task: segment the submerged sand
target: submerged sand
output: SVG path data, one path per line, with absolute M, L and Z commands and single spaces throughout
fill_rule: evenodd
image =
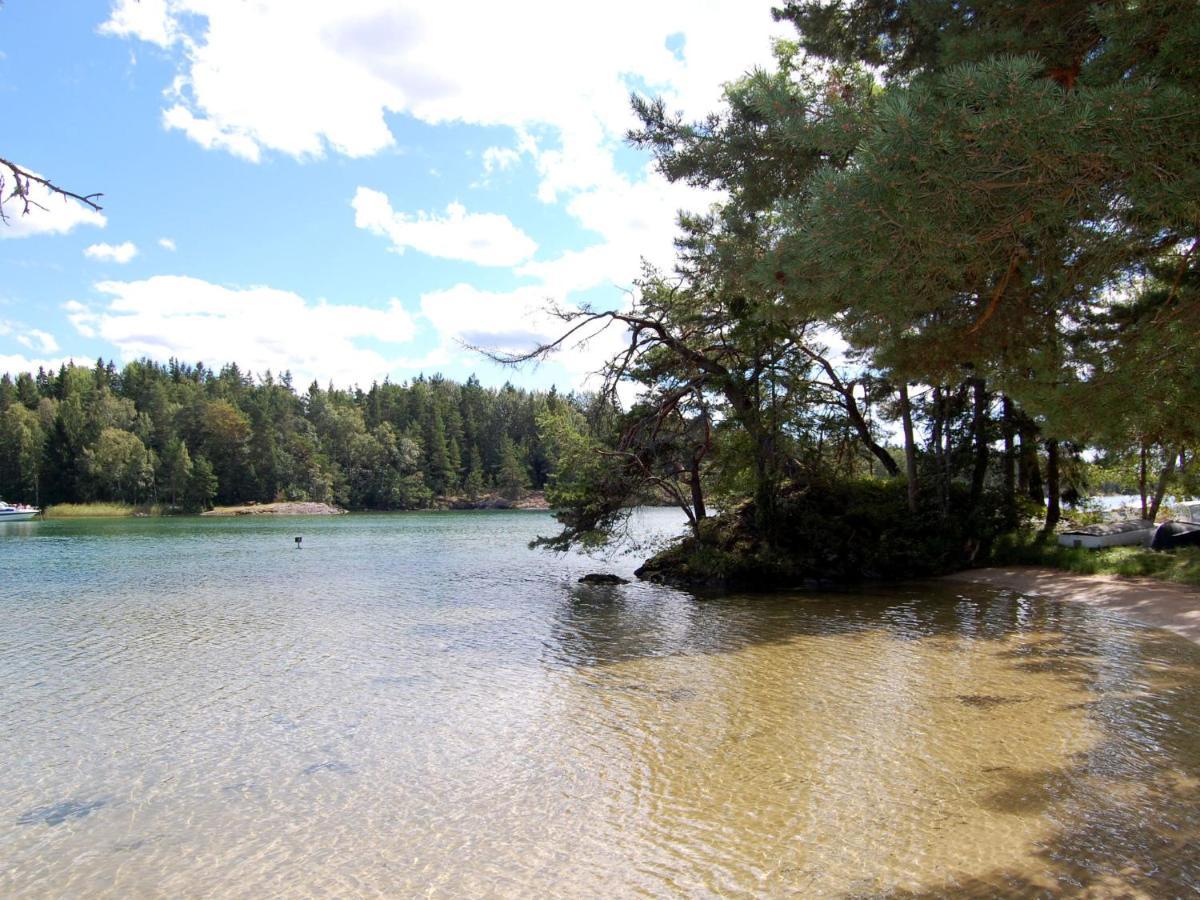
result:
M 968 570 L 946 576 L 948 580 L 964 581 L 1072 602 L 1102 607 L 1125 615 L 1142 624 L 1167 629 L 1200 644 L 1200 590 L 1192 586 L 1157 581 L 1152 579 L 1106 575 L 1079 575 L 1043 567 L 1025 566 L 1012 566 Z

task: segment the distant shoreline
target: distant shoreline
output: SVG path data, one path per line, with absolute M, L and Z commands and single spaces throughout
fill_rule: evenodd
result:
M 944 580 L 967 582 L 1047 597 L 1057 600 L 1099 607 L 1119 613 L 1142 624 L 1167 629 L 1200 645 L 1200 590 L 1192 586 L 1143 578 L 1108 575 L 1079 575 L 1039 566 L 1005 566 L 967 570 L 944 576 Z
M 215 507 L 199 514 L 204 517 L 241 516 L 274 516 L 315 515 L 326 516 L 347 514 L 347 510 L 327 503 L 301 501 L 295 502 L 257 503 Z
M 200 512 L 187 512 L 160 504 L 134 505 L 116 502 L 69 503 L 51 505 L 43 510 L 40 519 L 133 518 L 199 515 L 205 517 L 270 516 L 332 516 L 348 514 L 353 511 L 329 503 L 308 501 L 249 502 L 219 506 Z M 546 510 L 550 508 L 542 491 L 528 491 L 522 497 L 515 499 L 504 498 L 497 494 L 484 494 L 473 500 L 459 496 L 437 497 L 429 507 L 407 510 L 387 510 L 365 509 L 352 512 L 413 512 L 447 510 Z

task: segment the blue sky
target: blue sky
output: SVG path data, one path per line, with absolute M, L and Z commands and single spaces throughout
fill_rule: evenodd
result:
M 664 182 L 621 137 L 633 123 L 627 100 L 631 89 L 664 95 L 673 107 L 696 117 L 717 106 L 723 82 L 769 60 L 771 35 L 784 33 L 770 20 L 768 1 L 573 4 L 558 2 L 432 4 L 389 0 L 116 0 L 8 0 L 0 8 L 0 155 L 79 193 L 104 192 L 100 215 L 51 197 L 26 217 L 10 202 L 10 223 L 0 229 L 0 372 L 80 360 L 178 357 L 215 366 L 234 361 L 253 372 L 291 370 L 300 382 L 316 377 L 345 385 L 440 372 L 460 380 L 475 371 L 484 382 L 579 387 L 621 338 L 613 333 L 527 372 L 501 370 L 460 347 L 462 339 L 510 350 L 555 330 L 542 311 L 547 300 L 610 306 L 625 302 L 641 257 L 669 266 L 675 210 L 706 207 L 714 197 Z

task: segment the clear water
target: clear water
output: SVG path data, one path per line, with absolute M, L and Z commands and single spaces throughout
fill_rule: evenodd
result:
M 575 582 L 586 571 L 632 572 L 638 555 L 602 562 L 526 550 L 528 538 L 553 526 L 544 512 L 472 512 L 299 519 L 195 519 L 44 522 L 0 528 L 0 897 L 529 896 L 729 895 L 866 896 L 1023 895 L 1184 896 L 1200 887 L 1200 646 L 1099 611 L 957 585 L 917 585 L 860 594 L 699 597 L 657 586 L 586 587 Z M 674 530 L 674 514 L 651 512 L 638 529 Z

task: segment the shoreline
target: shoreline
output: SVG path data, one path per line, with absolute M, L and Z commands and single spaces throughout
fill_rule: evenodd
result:
M 1191 586 L 1145 578 L 1108 575 L 1080 575 L 1040 566 L 997 566 L 963 571 L 944 576 L 942 580 L 972 583 L 1103 608 L 1123 615 L 1138 623 L 1171 631 L 1200 645 L 1200 590 Z
M 331 504 L 307 501 L 286 501 L 270 503 L 256 503 L 217 507 L 200 513 L 204 517 L 245 516 L 273 516 L 318 515 L 328 516 L 345 515 L 347 511 Z

